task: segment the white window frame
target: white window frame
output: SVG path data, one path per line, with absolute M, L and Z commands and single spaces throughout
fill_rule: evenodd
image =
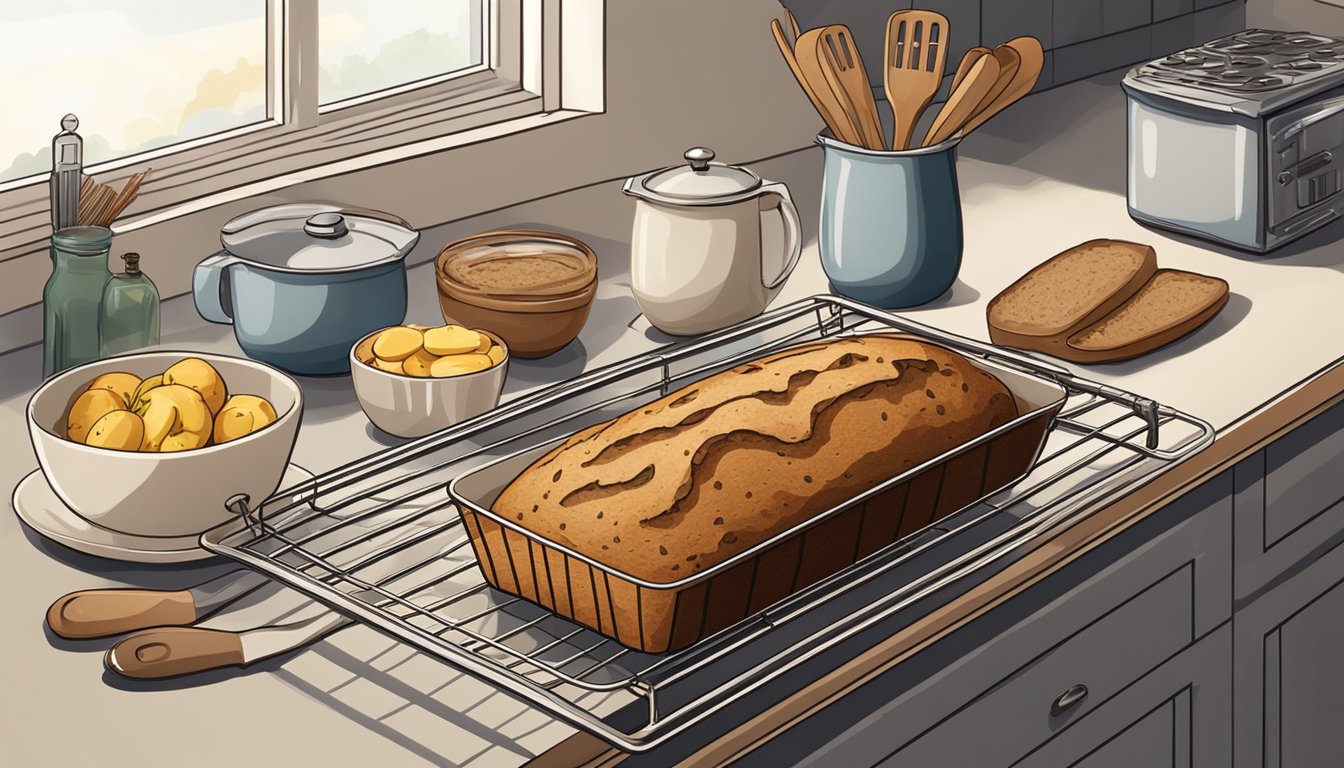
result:
M 323 107 L 317 106 L 317 0 L 267 0 L 268 119 L 255 124 L 86 167 L 85 172 L 114 187 L 139 170 L 154 169 L 130 216 L 113 227 L 117 233 L 132 231 L 225 203 L 278 190 L 288 186 L 452 148 L 603 110 L 603 0 L 486 0 L 488 39 L 483 46 L 484 64 L 438 78 Z M 46 251 L 51 227 L 46 173 L 0 184 L 0 262 Z

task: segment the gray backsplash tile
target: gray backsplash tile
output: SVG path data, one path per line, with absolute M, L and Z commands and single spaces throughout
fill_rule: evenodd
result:
M 1036 36 L 1047 50 L 1053 47 L 1053 0 L 991 0 L 982 4 L 980 37 L 983 45 L 991 47 L 1020 36 Z
M 1152 20 L 1152 12 L 1151 3 L 1143 0 L 1104 0 L 1102 14 L 1103 33 L 1107 35 L 1136 28 L 1150 24 Z
M 804 29 L 831 23 L 845 23 L 853 31 L 876 92 L 881 93 L 886 18 L 892 11 L 912 7 L 938 11 L 948 17 L 952 31 L 945 72 L 954 72 L 965 50 L 977 45 L 993 46 L 1022 35 L 1036 36 L 1046 49 L 1046 61 L 1036 90 L 1045 89 L 1182 49 L 1245 28 L 1245 0 L 885 0 L 879 4 L 869 0 L 781 0 L 794 13 Z M 946 81 L 937 98 L 946 99 Z
M 1053 47 L 1061 47 L 1097 38 L 1103 36 L 1103 8 L 1104 0 L 1053 0 Z
M 1152 14 L 1154 23 L 1189 13 L 1194 10 L 1193 0 L 1152 0 Z

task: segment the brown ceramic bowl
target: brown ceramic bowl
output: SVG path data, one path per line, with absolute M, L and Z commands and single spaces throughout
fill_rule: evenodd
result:
M 493 332 L 503 339 L 515 358 L 537 358 L 552 354 L 575 339 L 586 322 L 597 287 L 597 261 L 592 249 L 580 241 L 557 233 L 526 230 L 488 232 L 459 240 L 447 245 L 436 258 L 436 279 L 441 309 L 446 321 Z

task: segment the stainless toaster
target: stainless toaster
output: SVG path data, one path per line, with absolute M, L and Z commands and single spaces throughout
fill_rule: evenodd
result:
M 1344 41 L 1312 33 L 1257 30 L 1247 30 L 1136 67 L 1122 80 L 1128 101 L 1128 205 L 1131 216 L 1138 221 L 1258 253 L 1267 252 L 1337 220 L 1344 208 Z

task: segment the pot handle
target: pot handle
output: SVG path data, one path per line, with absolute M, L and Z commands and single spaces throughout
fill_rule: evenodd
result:
M 781 286 L 799 262 L 802 251 L 802 236 L 800 219 L 787 187 L 784 183 L 772 182 L 762 186 L 761 205 L 762 213 L 773 210 L 777 211 L 782 223 L 785 239 L 786 262 L 779 274 L 769 280 L 762 274 L 763 285 L 768 290 L 773 290 Z
M 226 252 L 221 252 L 206 258 L 197 265 L 193 273 L 193 299 L 199 314 L 207 321 L 220 324 L 233 324 L 231 298 L 229 291 L 229 267 L 238 262 L 237 258 Z

